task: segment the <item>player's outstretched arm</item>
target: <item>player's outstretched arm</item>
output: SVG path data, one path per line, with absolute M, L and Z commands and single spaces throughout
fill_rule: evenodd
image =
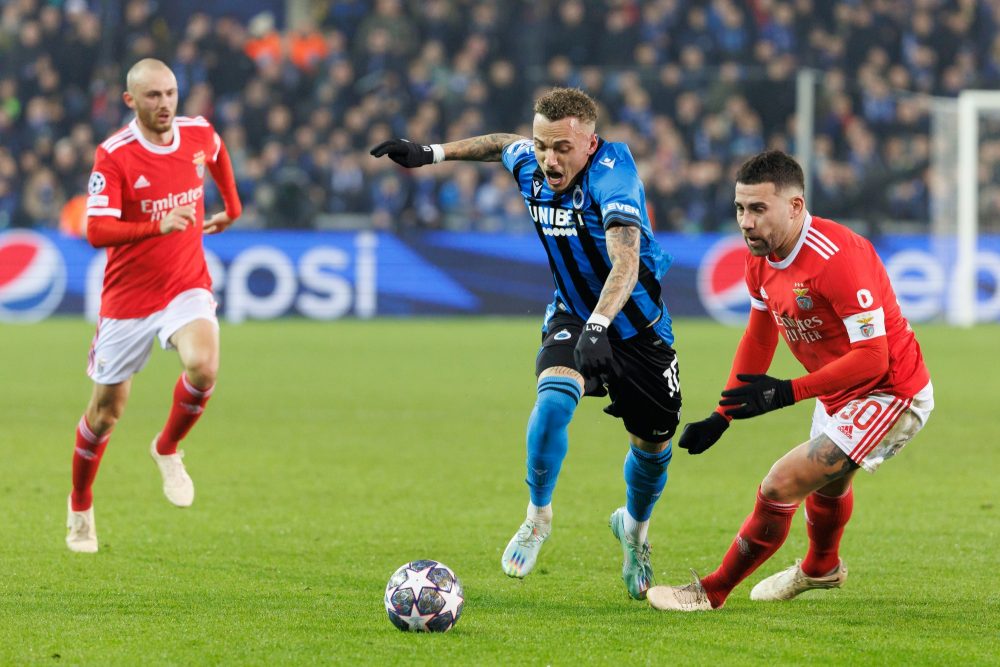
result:
M 598 303 L 585 326 L 584 333 L 578 340 L 574 353 L 578 370 L 586 377 L 600 377 L 605 380 L 620 373 L 619 366 L 614 357 L 607 335 L 611 321 L 616 317 L 630 297 L 638 278 L 639 257 L 641 233 L 640 228 L 629 226 L 613 226 L 606 231 L 607 248 L 612 267 L 603 287 Z
M 726 386 L 728 390 L 745 383 L 739 378 L 747 373 L 754 374 L 764 373 L 769 367 L 776 348 L 778 333 L 769 312 L 752 308 L 746 329 L 737 347 Z M 700 421 L 686 424 L 677 445 L 691 454 L 700 454 L 714 445 L 729 427 L 732 415 L 722 413 L 724 409 L 737 409 L 732 407 L 720 405 L 709 417 Z
M 370 154 L 375 157 L 387 156 L 396 163 L 408 168 L 414 168 L 449 160 L 458 160 L 492 162 L 501 160 L 503 149 L 510 144 L 524 138 L 514 134 L 494 133 L 442 144 L 418 144 L 405 139 L 398 138 L 385 141 L 371 149 Z

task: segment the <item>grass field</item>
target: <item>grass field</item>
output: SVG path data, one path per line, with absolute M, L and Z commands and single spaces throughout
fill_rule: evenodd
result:
M 70 554 L 63 542 L 73 431 L 91 389 L 83 369 L 92 326 L 72 319 L 27 326 L 0 326 L 0 442 L 5 466 L 0 489 L 5 577 L 0 582 L 0 664 L 412 664 L 416 665 L 733 664 L 997 664 L 1000 653 L 998 554 L 1000 531 L 1000 457 L 996 411 L 1000 330 L 995 326 L 963 331 L 929 325 L 916 329 L 933 375 L 937 407 L 925 431 L 875 476 L 858 475 L 855 512 L 842 548 L 852 576 L 842 590 L 812 593 L 786 604 L 750 603 L 750 585 L 804 554 L 805 533 L 801 511 L 782 551 L 736 590 L 723 611 L 669 616 L 627 599 L 620 576 L 620 549 L 607 528 L 608 514 L 625 500 L 621 469 L 626 443 L 621 424 L 602 414 L 600 399 L 584 401 L 571 427 L 571 446 L 555 498 L 555 528 L 535 573 L 521 582 L 503 576 L 498 560 L 526 505 L 523 432 L 534 398 L 532 370 L 537 320 L 291 321 L 223 326 L 223 366 L 219 387 L 203 419 L 184 444 L 198 496 L 193 508 L 179 511 L 164 500 L 146 447 L 164 419 L 177 368 L 176 356 L 158 351 L 134 385 L 130 406 L 111 440 L 95 489 L 100 554 Z M 659 583 L 686 583 L 690 566 L 706 573 L 716 566 L 752 503 L 756 486 L 775 458 L 808 435 L 810 403 L 736 425 L 710 452 L 694 458 L 678 450 L 652 524 L 653 563 Z M 405 635 L 389 624 L 381 602 L 384 584 L 397 565 L 424 557 L 441 560 L 458 572 L 466 589 L 466 609 L 454 631 L 444 635 Z M 683 321 L 676 325 L 687 420 L 700 419 L 713 407 L 740 331 L 705 322 Z M 797 370 L 782 348 L 774 372 L 786 376 Z

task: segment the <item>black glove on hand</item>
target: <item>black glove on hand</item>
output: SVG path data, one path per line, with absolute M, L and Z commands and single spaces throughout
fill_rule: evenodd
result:
M 596 323 L 587 323 L 574 349 L 574 358 L 579 372 L 586 378 L 599 378 L 604 382 L 610 377 L 619 375 L 619 366 L 615 360 L 607 333 L 607 327 Z
M 729 427 L 729 420 L 714 411 L 708 418 L 700 421 L 686 424 L 678 444 L 680 448 L 688 450 L 689 454 L 700 454 L 715 444 L 722 435 Z
M 723 399 L 718 403 L 723 406 L 737 406 L 724 410 L 725 414 L 735 419 L 743 419 L 756 416 L 791 405 L 795 402 L 791 381 L 777 379 L 764 374 L 738 374 L 737 379 L 746 384 L 726 390 L 722 392 Z
M 414 168 L 433 163 L 434 157 L 433 150 L 430 145 L 417 144 L 405 139 L 392 139 L 381 143 L 371 150 L 370 154 L 377 158 L 386 155 L 399 165 L 409 168 Z

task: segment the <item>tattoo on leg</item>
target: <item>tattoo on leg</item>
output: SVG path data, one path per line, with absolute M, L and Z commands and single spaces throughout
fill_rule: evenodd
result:
M 828 468 L 836 468 L 831 472 L 824 474 L 829 482 L 838 479 L 854 469 L 858 467 L 828 436 L 821 434 L 808 442 L 807 456 L 809 460 L 817 462 Z

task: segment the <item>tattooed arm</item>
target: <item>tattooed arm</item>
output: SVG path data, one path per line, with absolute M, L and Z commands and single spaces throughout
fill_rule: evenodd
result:
M 503 149 L 508 145 L 525 138 L 516 134 L 494 133 L 442 144 L 445 160 L 457 160 L 491 162 L 500 161 Z
M 639 228 L 631 226 L 614 226 L 606 231 L 607 250 L 612 264 L 611 270 L 606 280 L 594 313 L 604 316 L 611 320 L 616 317 L 630 297 L 638 278 L 639 259 L 641 232 Z

